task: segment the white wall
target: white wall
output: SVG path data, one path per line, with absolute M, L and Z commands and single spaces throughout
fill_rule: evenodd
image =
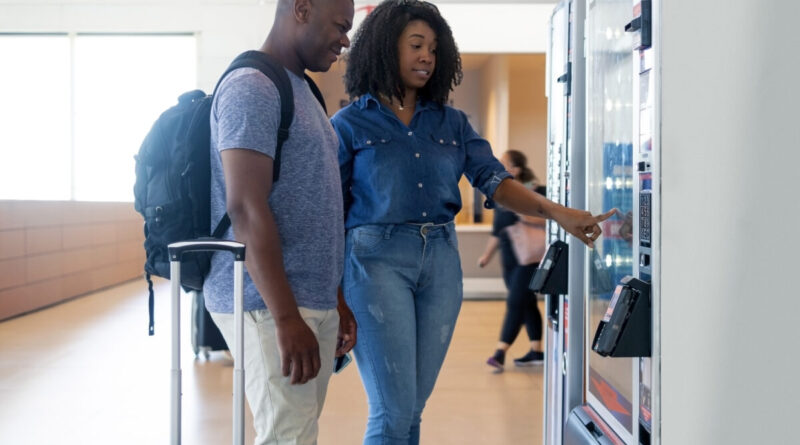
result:
M 508 149 L 513 149 L 521 151 L 527 156 L 529 165 L 533 170 L 540 184 L 546 184 L 547 176 L 547 100 L 544 89 L 546 76 L 545 61 L 545 54 L 540 55 L 510 56 L 509 89 L 511 93 L 509 100 L 509 124 Z
M 218 76 L 233 57 L 241 51 L 258 47 L 266 37 L 274 19 L 275 0 L 205 0 L 201 1 L 179 0 L 61 0 L 0 0 L 0 32 L 190 32 L 198 34 L 198 87 L 211 90 Z M 545 28 L 553 4 L 543 4 L 539 1 L 505 3 L 488 1 L 484 3 L 468 2 L 436 1 L 443 15 L 450 24 L 460 50 L 465 53 L 545 53 Z M 355 27 L 362 20 L 366 13 L 362 10 L 355 14 Z M 356 9 L 376 2 L 355 1 Z
M 508 146 L 509 130 L 509 90 L 510 86 L 509 73 L 509 62 L 507 56 L 493 55 L 485 64 L 483 70 L 481 94 L 482 94 L 481 102 L 485 108 L 481 120 L 484 126 L 483 135 L 491 144 L 495 156 L 500 156 Z
M 481 90 L 482 82 L 482 70 L 478 69 L 465 69 L 463 80 L 460 85 L 455 88 L 451 96 L 454 107 L 459 109 L 467 115 L 470 123 L 477 133 L 481 134 L 483 130 L 482 113 L 484 105 L 481 101 L 481 95 L 475 93 Z
M 800 412 L 800 297 L 797 222 L 800 218 L 797 177 L 800 160 L 799 90 L 796 81 L 800 66 L 797 50 L 800 42 L 796 29 L 800 3 L 736 0 L 723 4 L 690 0 L 663 0 L 663 111 L 662 128 L 663 173 L 662 300 L 662 444 L 763 444 L 798 443 L 797 423 Z
M 508 4 L 501 2 L 487 1 L 483 4 L 452 3 L 434 1 L 438 6 L 443 16 L 451 26 L 460 51 L 466 53 L 546 53 L 546 30 L 548 21 L 556 2 L 545 4 L 526 4 L 519 2 Z

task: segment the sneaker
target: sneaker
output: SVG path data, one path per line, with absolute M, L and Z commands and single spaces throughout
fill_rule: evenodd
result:
M 515 365 L 520 367 L 531 366 L 543 363 L 544 359 L 544 355 L 543 352 L 530 350 L 527 354 L 522 357 L 514 359 Z
M 502 372 L 504 368 L 505 353 L 501 350 L 497 350 L 494 355 L 487 359 L 486 363 L 494 368 L 496 372 Z

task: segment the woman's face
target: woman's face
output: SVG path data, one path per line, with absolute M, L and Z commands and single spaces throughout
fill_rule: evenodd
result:
M 403 31 L 398 41 L 398 50 L 400 77 L 404 87 L 408 89 L 422 89 L 431 77 L 435 69 L 437 40 L 435 33 L 424 20 L 411 20 Z

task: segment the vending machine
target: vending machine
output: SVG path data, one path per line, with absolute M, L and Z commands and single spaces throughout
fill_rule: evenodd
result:
M 531 288 L 545 295 L 546 306 L 545 329 L 545 379 L 543 444 L 562 444 L 564 423 L 571 409 L 583 403 L 583 340 L 584 296 L 584 248 L 580 240 L 574 240 L 553 221 L 549 221 L 547 231 L 549 248 L 531 284 Z M 583 40 L 584 4 L 582 0 L 564 0 L 555 7 L 548 24 L 548 42 L 546 94 L 548 98 L 548 154 L 547 191 L 549 199 L 569 207 L 583 208 L 585 192 L 584 143 L 585 113 Z
M 792 385 L 800 368 L 798 316 L 800 308 L 796 275 L 800 245 L 793 222 L 800 219 L 796 172 L 800 159 L 797 113 L 800 91 L 793 80 L 800 69 L 796 24 L 800 3 L 747 0 L 719 4 L 689 0 L 581 0 L 586 7 L 583 34 L 568 39 L 583 40 L 585 60 L 585 201 L 581 207 L 596 215 L 617 208 L 615 216 L 602 223 L 603 234 L 593 249 L 570 245 L 569 256 L 585 251 L 582 294 L 568 283 L 569 319 L 563 321 L 567 360 L 552 362 L 573 371 L 574 299 L 585 294 L 580 347 L 583 354 L 584 402 L 569 410 L 561 438 L 563 444 L 709 444 L 800 443 L 796 419 L 800 406 L 800 386 Z M 570 185 L 576 153 L 570 150 L 563 176 Z M 573 182 L 564 195 L 571 200 L 576 191 Z M 547 418 L 565 415 L 558 409 Z
M 603 237 L 586 256 L 585 302 L 584 361 L 586 383 L 585 404 L 573 409 L 569 416 L 564 435 L 564 444 L 589 444 L 602 443 L 649 444 L 653 430 L 652 387 L 654 366 L 651 360 L 658 355 L 652 348 L 651 266 L 656 259 L 657 244 L 651 243 L 657 190 L 653 186 L 653 176 L 657 174 L 658 162 L 651 132 L 653 127 L 653 93 L 652 16 L 650 0 L 587 0 L 585 25 L 587 113 L 586 138 L 586 209 L 596 215 L 616 208 L 616 215 L 602 224 Z

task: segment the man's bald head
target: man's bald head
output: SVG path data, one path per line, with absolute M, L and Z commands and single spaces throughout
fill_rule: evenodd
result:
M 306 69 L 314 71 L 327 71 L 340 53 L 343 47 L 349 47 L 349 40 L 346 34 L 352 26 L 354 11 L 354 0 L 278 0 L 274 24 L 265 46 L 266 52 L 284 56 L 288 67 L 295 72 L 301 72 Z
M 320 12 L 324 13 L 326 10 L 336 6 L 337 0 L 278 0 L 276 14 L 276 18 L 301 14 L 315 8 Z M 350 4 L 353 5 L 353 0 L 350 0 Z

